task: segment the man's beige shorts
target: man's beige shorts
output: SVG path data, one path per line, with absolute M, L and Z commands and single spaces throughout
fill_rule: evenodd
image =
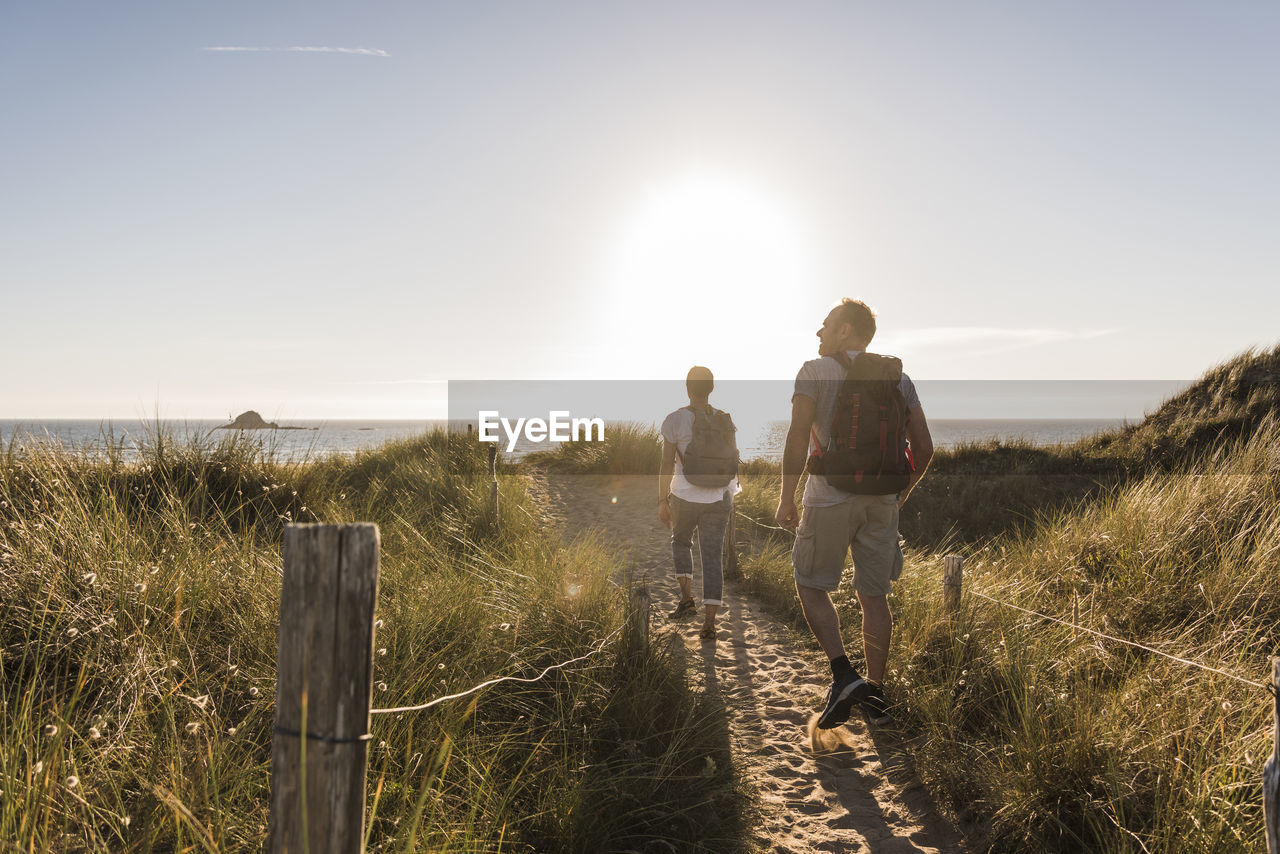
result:
M 897 495 L 870 496 L 856 495 L 846 502 L 828 507 L 804 507 L 792 554 L 796 582 L 800 585 L 830 592 L 838 589 L 847 554 L 852 550 L 855 589 L 864 595 L 877 596 L 889 595 L 891 583 L 901 575 L 903 558 L 899 543 Z

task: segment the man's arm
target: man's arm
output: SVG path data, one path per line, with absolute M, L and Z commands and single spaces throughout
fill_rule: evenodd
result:
M 810 432 L 816 411 L 816 402 L 805 394 L 793 395 L 791 420 L 784 447 L 781 489 L 775 519 L 781 527 L 796 528 L 799 521 L 795 503 L 795 493 L 800 477 L 803 473 L 807 456 Z
M 676 444 L 664 439 L 660 466 L 659 479 L 658 511 L 660 519 L 667 528 L 671 528 L 672 516 L 668 501 L 672 481 L 674 474 L 674 462 L 676 455 Z
M 923 476 L 931 460 L 934 449 L 931 436 L 922 407 L 918 406 L 908 412 L 907 433 L 915 468 L 907 486 L 900 494 L 899 508 L 905 503 L 910 493 Z

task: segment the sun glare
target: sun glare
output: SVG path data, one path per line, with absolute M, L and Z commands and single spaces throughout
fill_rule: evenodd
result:
M 779 311 L 788 315 L 786 301 L 808 282 L 806 259 L 798 229 L 783 206 L 747 182 L 700 173 L 653 189 L 638 205 L 619 242 L 612 279 L 615 312 L 646 331 L 716 337 L 727 345 L 731 338 L 768 330 Z

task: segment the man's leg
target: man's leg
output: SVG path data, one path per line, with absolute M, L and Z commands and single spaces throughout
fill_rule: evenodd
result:
M 863 645 L 867 666 L 868 691 L 858 700 L 873 723 L 884 724 L 891 720 L 890 708 L 882 689 L 892 633 L 892 616 L 887 597 L 893 582 L 901 571 L 901 562 L 897 528 L 898 516 L 896 496 L 866 496 L 860 502 L 865 511 L 864 523 L 857 528 L 852 545 L 855 570 L 855 587 L 862 610 L 862 627 Z
M 878 685 L 883 683 L 885 673 L 892 630 L 892 615 L 886 596 L 871 596 L 858 592 L 858 597 L 862 610 L 862 632 L 868 679 Z
M 830 729 L 846 722 L 853 704 L 861 699 L 869 689 L 845 654 L 838 615 L 827 591 L 838 589 L 850 540 L 852 502 L 846 502 L 830 507 L 805 507 L 792 554 L 798 596 L 809 626 L 830 660 L 832 683 L 816 723 L 819 729 Z
M 828 593 L 824 590 L 808 587 L 797 582 L 796 586 L 803 612 L 809 625 L 820 645 L 829 658 L 833 660 L 845 655 L 845 651 L 840 631 L 839 617 Z
M 828 691 L 825 704 L 816 721 L 817 728 L 831 729 L 845 722 L 848 718 L 853 704 L 860 701 L 871 687 L 859 675 L 845 654 L 839 627 L 839 618 L 827 591 L 808 587 L 797 583 L 797 591 L 807 620 L 815 636 L 829 657 L 832 674 L 832 682 Z
M 807 622 L 829 659 L 835 660 L 845 656 L 845 651 L 840 632 L 840 620 L 828 593 L 839 587 L 849 547 L 851 501 L 828 507 L 805 507 L 796 535 L 792 556 L 797 593 Z

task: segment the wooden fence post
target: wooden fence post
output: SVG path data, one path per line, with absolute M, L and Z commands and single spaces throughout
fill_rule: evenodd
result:
M 293 524 L 285 527 L 283 546 L 284 570 L 279 624 L 276 706 L 271 773 L 270 851 L 333 854 L 363 851 L 365 790 L 372 685 L 374 614 L 378 583 L 379 533 L 376 524 L 331 525 Z
M 944 559 L 943 591 L 944 595 L 944 608 L 949 613 L 954 613 L 959 610 L 962 586 L 962 570 L 963 558 L 959 555 L 947 555 Z
M 489 444 L 488 460 L 489 472 L 491 479 L 491 504 L 495 526 L 499 524 L 499 509 L 498 494 L 499 486 L 496 474 L 496 468 L 497 448 L 496 444 Z
M 1263 790 L 1265 825 L 1269 854 L 1280 854 L 1280 657 L 1272 658 L 1273 728 L 1273 753 L 1264 766 L 1263 779 Z
M 731 509 L 724 536 L 722 551 L 722 565 L 724 578 L 740 578 L 740 571 L 736 546 L 736 535 L 734 514 Z
M 638 588 L 633 592 L 630 615 L 632 636 L 639 644 L 641 650 L 647 650 L 649 643 L 649 630 L 651 598 L 647 588 Z

